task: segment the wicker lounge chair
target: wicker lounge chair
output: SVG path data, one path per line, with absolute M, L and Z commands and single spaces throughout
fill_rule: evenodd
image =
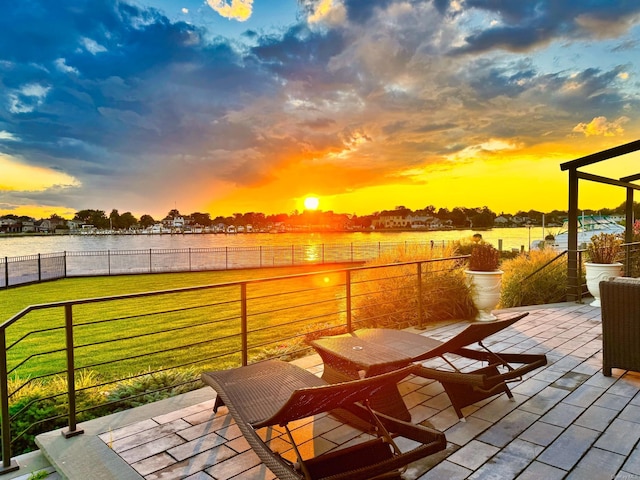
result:
M 609 280 L 601 281 L 599 285 L 601 305 L 603 356 L 603 375 L 611 376 L 613 368 L 635 371 L 640 371 L 640 278 L 617 277 Z
M 339 479 L 358 480 L 372 479 L 384 474 L 391 474 L 391 478 L 399 478 L 398 470 L 412 462 L 438 452 L 446 447 L 446 441 L 443 433 L 430 428 L 405 422 L 373 412 L 368 406 L 368 399 L 389 382 L 396 383 L 413 371 L 415 367 L 411 366 L 378 376 L 339 384 L 327 384 L 324 380 L 297 366 L 276 359 L 228 370 L 202 373 L 202 380 L 217 392 L 215 411 L 222 405 L 226 406 L 246 439 L 263 462 L 281 480 Z M 356 445 L 332 450 L 311 458 L 304 458 L 288 426 L 290 422 L 333 411 L 341 412 L 335 419 L 353 418 L 353 426 L 376 433 Z M 296 458 L 295 463 L 272 451 L 263 438 L 277 436 L 290 443 Z M 400 452 L 394 439 L 397 435 L 413 440 L 411 450 Z M 272 428 L 270 434 L 262 435 L 257 431 L 263 428 Z
M 441 382 L 459 418 L 464 419 L 462 408 L 500 393 L 506 393 L 509 398 L 513 396 L 507 384 L 521 379 L 524 374 L 545 365 L 547 361 L 545 354 L 494 353 L 482 343 L 486 338 L 506 328 L 526 316 L 528 312 L 510 318 L 489 322 L 474 323 L 452 338 L 444 342 L 418 334 L 405 331 L 389 329 L 362 329 L 356 331 L 351 335 L 361 341 L 359 351 L 352 354 L 337 354 L 333 347 L 326 348 L 322 339 L 311 343 L 321 356 L 325 364 L 325 373 L 322 377 L 330 381 L 337 381 L 355 377 L 358 371 L 363 370 L 367 371 L 368 366 L 357 360 L 349 361 L 349 357 L 362 358 L 362 351 L 367 351 L 370 358 L 376 359 L 377 365 L 382 364 L 387 358 L 389 366 L 394 357 L 386 352 L 395 352 L 415 363 L 418 367 L 414 374 Z M 463 371 L 455 365 L 455 359 L 449 360 L 450 356 L 458 356 L 474 361 L 488 362 L 486 366 L 472 371 Z M 437 357 L 442 358 L 448 366 L 446 369 L 425 367 L 419 363 Z M 400 409 L 397 402 L 392 410 L 385 412 L 406 419 L 408 414 Z M 464 348 L 475 343 L 481 346 L 480 350 Z M 376 406 L 377 410 L 385 410 Z

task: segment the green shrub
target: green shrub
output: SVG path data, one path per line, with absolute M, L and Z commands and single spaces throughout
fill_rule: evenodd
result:
M 100 385 L 101 379 L 94 371 L 81 371 L 76 377 L 76 393 L 77 421 L 81 422 L 163 399 L 202 387 L 199 377 L 199 369 L 172 369 L 166 371 L 154 373 L 141 372 L 140 376 L 118 382 L 114 384 Z M 24 380 L 12 379 L 8 389 L 17 393 L 11 397 L 9 411 L 11 417 L 12 455 L 18 455 L 35 449 L 35 435 L 62 428 L 68 425 L 68 407 L 66 391 L 66 378 L 58 376 L 46 381 L 41 379 L 28 381 L 26 386 L 16 391 L 19 386 L 25 384 Z
M 454 256 L 458 254 L 453 246 L 441 247 L 415 246 L 402 247 L 395 251 L 381 255 L 378 259 L 366 263 L 367 267 L 395 263 L 400 265 L 389 267 L 369 269 L 352 276 L 353 285 L 352 290 L 354 323 L 361 327 L 402 328 L 418 325 L 418 301 L 417 268 L 416 264 L 402 265 L 402 262 L 423 261 Z M 468 319 L 473 318 L 476 313 L 464 275 L 463 268 L 464 263 L 453 260 L 422 263 L 422 303 L 425 320 Z
M 46 478 L 49 476 L 49 472 L 45 470 L 39 470 L 41 471 L 31 473 L 27 479 L 28 480 L 41 480 Z
M 547 266 L 543 267 L 557 256 L 558 252 L 548 249 L 534 250 L 526 254 L 521 254 L 515 258 L 503 261 L 501 268 L 503 272 L 501 296 L 499 308 L 506 308 L 530 305 L 539 305 L 566 301 L 567 275 L 567 261 L 566 256 L 562 256 Z

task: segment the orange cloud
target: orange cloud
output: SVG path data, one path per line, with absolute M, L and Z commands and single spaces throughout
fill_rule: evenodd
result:
M 597 117 L 594 117 L 590 123 L 580 123 L 573 128 L 573 132 L 582 133 L 587 137 L 592 136 L 618 136 L 624 133 L 623 125 L 629 121 L 629 117 L 622 116 L 612 122 L 608 122 L 605 116 L 601 116 Z

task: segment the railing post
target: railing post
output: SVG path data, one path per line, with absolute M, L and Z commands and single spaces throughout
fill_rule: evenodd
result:
M 189 247 L 188 250 L 188 258 L 189 270 L 191 273 L 192 269 L 192 264 L 191 251 L 191 247 Z
M 347 331 L 352 332 L 352 307 L 351 284 L 351 271 L 346 269 L 345 275 L 346 275 L 345 279 L 346 297 L 346 311 Z
M 6 345 L 6 333 L 4 327 L 0 331 L 0 345 L 1 349 L 0 360 L 0 408 L 2 435 L 2 465 L 0 468 L 0 474 L 11 472 L 19 469 L 18 464 L 11 457 L 11 437 L 8 392 L 8 379 L 7 368 Z
M 248 332 L 247 309 L 247 286 L 245 282 L 240 284 L 241 292 L 240 291 L 241 297 L 240 301 L 241 303 L 241 331 L 242 353 L 241 351 L 242 359 L 242 365 L 244 366 L 248 365 Z
M 42 278 L 41 261 L 41 255 L 42 254 L 38 253 L 38 282 L 41 282 Z
M 262 245 L 260 245 L 259 248 L 259 265 L 261 269 L 262 267 Z
M 8 288 L 9 286 L 9 274 L 8 261 L 8 257 L 5 256 L 5 267 L 4 271 L 5 281 L 5 287 Z
M 325 245 L 323 242 L 322 247 L 322 264 L 326 263 L 325 262 Z
M 295 265 L 295 246 L 293 243 L 291 246 L 291 265 Z
M 575 285 L 576 303 L 582 303 L 583 284 L 582 283 L 583 264 L 582 251 L 578 251 L 577 254 L 576 276 Z
M 111 259 L 110 250 L 107 251 L 108 270 L 108 274 L 110 277 L 111 273 Z
M 149 249 L 149 273 L 152 273 L 152 249 Z
M 423 320 L 423 307 L 422 284 L 422 273 L 421 262 L 417 262 L 417 270 L 418 304 L 418 329 L 423 329 L 424 328 L 422 320 Z
M 62 435 L 68 438 L 84 433 L 82 429 L 77 430 L 76 417 L 75 373 L 74 349 L 73 330 L 73 326 L 72 305 L 68 303 L 65 307 L 65 321 L 67 369 L 67 380 L 69 415 L 69 430 L 62 430 Z
M 63 253 L 63 278 L 67 278 L 67 253 L 65 250 Z
M 228 248 L 229 247 L 225 246 L 225 270 L 228 270 Z

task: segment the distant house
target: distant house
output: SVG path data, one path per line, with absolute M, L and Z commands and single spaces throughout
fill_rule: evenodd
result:
M 438 229 L 442 229 L 444 226 L 443 222 L 438 218 L 434 217 L 432 217 L 428 223 L 428 228 L 434 230 Z M 449 225 L 452 221 L 448 221 Z
M 392 229 L 397 228 L 408 228 L 410 224 L 404 211 L 388 211 L 386 212 L 382 212 L 379 216 L 374 222 L 374 225 L 378 228 Z
M 5 233 L 18 233 L 22 231 L 22 227 L 21 223 L 17 222 L 16 220 L 10 219 L 0 219 L 0 232 Z
M 37 231 L 36 230 L 35 222 L 31 221 L 22 221 L 21 226 L 21 232 L 25 233 L 29 233 Z
M 39 232 L 44 233 L 48 233 L 54 231 L 55 227 L 49 219 L 44 219 L 39 222 L 36 226 L 36 230 Z
M 500 215 L 494 219 L 494 224 L 498 226 L 505 226 L 511 223 L 510 219 L 504 216 L 505 215 Z
M 406 221 L 409 226 L 413 229 L 427 229 L 433 217 L 425 215 L 410 214 L 406 216 Z
M 52 233 L 61 227 L 66 230 L 67 228 L 66 224 L 66 220 L 59 218 L 52 219 L 44 219 L 36 223 L 36 230 L 43 233 Z
M 80 227 L 80 223 L 76 221 L 71 220 L 67 220 L 67 225 L 70 231 L 74 232 L 78 230 Z

